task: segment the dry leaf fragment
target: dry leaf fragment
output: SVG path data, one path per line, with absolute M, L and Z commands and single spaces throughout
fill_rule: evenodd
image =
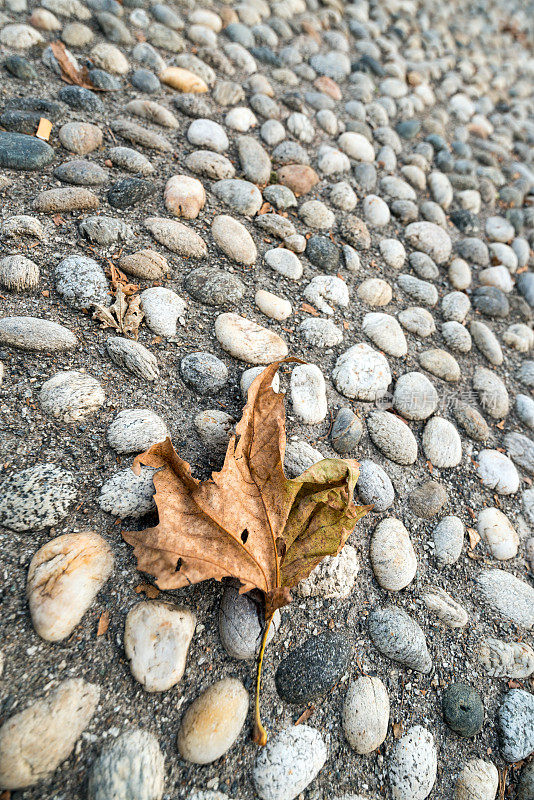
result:
M 340 551 L 357 523 L 372 507 L 354 505 L 353 496 L 360 466 L 355 460 L 325 459 L 315 464 L 294 480 L 285 478 L 283 467 L 286 439 L 283 394 L 274 392 L 270 385 L 281 363 L 275 362 L 265 369 L 251 385 L 243 415 L 229 443 L 223 467 L 203 483 L 192 476 L 190 465 L 179 457 L 168 438 L 134 459 L 133 471 L 139 475 L 142 464 L 159 469 L 154 475 L 155 500 L 159 516 L 158 526 L 147 530 L 123 532 L 124 539 L 133 546 L 139 569 L 155 577 L 159 589 L 175 589 L 206 580 L 231 577 L 240 581 L 242 593 L 258 588 L 264 595 L 266 623 L 258 668 L 255 740 L 264 745 L 267 737 L 259 718 L 258 697 L 262 662 L 267 633 L 274 611 L 291 601 L 290 589 L 309 574 L 328 555 L 335 555 Z
M 472 528 L 467 528 L 468 532 L 470 545 L 471 549 L 473 550 L 481 540 L 480 536 L 476 530 Z
M 401 722 L 396 722 L 392 724 L 392 729 L 395 740 L 396 739 L 400 738 L 402 735 L 403 730 L 403 726 Z
M 68 56 L 64 44 L 58 40 L 50 43 L 50 48 L 57 61 L 61 71 L 61 79 L 67 83 L 80 86 L 92 90 L 99 90 L 90 81 L 88 77 L 88 71 L 86 67 L 79 69 L 73 64 Z
M 106 609 L 101 615 L 99 619 L 96 636 L 99 637 L 105 634 L 109 628 L 110 620 L 110 612 Z
M 41 117 L 39 123 L 35 136 L 45 141 L 49 140 L 51 132 L 53 125 L 47 118 Z
M 121 285 L 118 285 L 114 303 L 108 307 L 97 304 L 94 305 L 93 319 L 100 321 L 102 323 L 101 327 L 105 328 L 110 327 L 121 333 L 123 333 L 130 338 L 137 340 L 139 328 L 141 322 L 144 316 L 144 312 L 140 309 L 140 300 L 139 296 L 131 296 L 127 297 L 124 293 Z
M 136 586 L 134 591 L 138 594 L 143 593 L 150 599 L 155 599 L 160 595 L 160 590 L 156 587 L 151 584 L 140 584 Z

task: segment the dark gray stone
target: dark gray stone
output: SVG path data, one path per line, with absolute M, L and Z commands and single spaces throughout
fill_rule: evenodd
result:
M 195 299 L 200 302 L 215 306 L 235 305 L 244 297 L 245 287 L 241 280 L 234 274 L 209 266 L 202 266 L 188 274 L 185 283 L 188 293 Z
M 104 111 L 105 107 L 102 101 L 98 96 L 88 89 L 80 86 L 68 86 L 61 89 L 58 94 L 59 99 L 64 102 L 72 108 L 80 110 L 84 110 L 90 112 L 96 112 L 100 113 Z
M 228 371 L 226 365 L 219 359 L 211 353 L 201 351 L 189 354 L 182 359 L 180 365 L 181 376 L 186 383 L 202 395 L 217 393 L 226 383 L 228 379 Z
M 349 665 L 353 653 L 352 646 L 346 638 L 338 633 L 327 631 L 327 632 L 311 637 L 295 649 L 279 664 L 275 676 L 276 689 L 280 697 L 287 702 L 294 704 L 305 704 L 323 695 L 330 690 L 341 677 Z
M 131 77 L 131 82 L 134 87 L 140 91 L 151 94 L 158 92 L 161 88 L 161 84 L 157 76 L 149 70 L 140 68 L 136 70 Z
M 4 62 L 4 67 L 15 77 L 26 82 L 37 79 L 38 75 L 34 67 L 25 57 L 18 55 L 9 55 Z
M 333 448 L 340 454 L 348 453 L 354 450 L 358 444 L 363 434 L 363 426 L 361 421 L 354 413 L 350 407 L 342 407 L 338 412 L 332 428 L 331 437 Z
M 114 184 L 108 192 L 108 200 L 111 205 L 116 208 L 123 209 L 135 205 L 155 193 L 156 187 L 153 183 L 137 178 L 126 178 Z
M 479 693 L 472 687 L 462 683 L 455 683 L 445 689 L 442 696 L 442 711 L 445 722 L 455 732 L 464 737 L 472 737 L 481 731 L 484 721 L 484 707 Z
M 528 303 L 530 306 L 534 307 L 534 273 L 524 272 L 517 277 L 516 285 L 518 290 Z
M 89 71 L 88 75 L 91 82 L 95 88 L 107 91 L 118 91 L 122 89 L 122 83 L 119 78 L 99 68 L 96 68 Z
M 325 236 L 314 235 L 308 239 L 305 253 L 311 263 L 315 266 L 327 272 L 337 272 L 339 267 L 340 257 L 340 249 L 331 239 Z
M 508 300 L 504 292 L 496 287 L 490 286 L 481 286 L 474 291 L 472 297 L 473 306 L 484 315 L 493 318 L 503 318 L 508 316 L 510 309 Z
M 50 145 L 40 139 L 23 134 L 0 131 L 0 167 L 8 169 L 21 170 L 35 170 L 40 169 L 50 163 L 54 157 L 54 150 Z

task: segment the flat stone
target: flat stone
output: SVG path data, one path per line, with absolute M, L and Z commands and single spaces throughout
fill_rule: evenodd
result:
M 22 170 L 36 170 L 41 169 L 50 163 L 54 157 L 54 150 L 49 144 L 40 139 L 23 134 L 4 131 L 0 131 L 0 167 L 5 169 Z
M 400 520 L 390 517 L 379 522 L 374 531 L 371 539 L 369 555 L 375 578 L 381 587 L 389 591 L 398 591 L 411 584 L 417 569 L 417 559 L 408 532 Z
M 365 504 L 373 504 L 373 511 L 378 512 L 384 511 L 393 505 L 395 494 L 390 478 L 382 467 L 369 459 L 364 459 L 360 464 L 360 469 L 357 484 L 357 491 L 361 501 Z
M 156 413 L 149 409 L 126 409 L 119 412 L 108 428 L 106 436 L 109 445 L 117 452 L 121 454 L 132 453 L 139 453 L 149 449 L 152 445 L 163 441 L 170 435 L 166 424 Z
M 395 415 L 384 411 L 373 411 L 366 420 L 370 437 L 374 445 L 387 457 L 401 465 L 409 465 L 416 461 L 418 448 L 416 440 L 408 425 Z
M 252 771 L 252 779 L 256 792 L 261 800 L 293 800 L 314 780 L 326 761 L 327 757 L 327 748 L 319 731 L 304 724 L 297 727 L 290 727 L 269 739 L 266 746 L 258 751 Z
M 58 136 L 60 141 L 64 148 L 79 155 L 85 155 L 95 150 L 100 147 L 103 141 L 103 134 L 101 129 L 97 126 L 89 123 L 77 122 L 70 122 L 65 124 L 60 128 Z
M 159 370 L 155 356 L 143 345 L 138 342 L 117 337 L 109 337 L 106 342 L 106 349 L 112 361 L 118 366 L 122 367 L 137 377 L 145 380 L 152 381 L 156 380 L 159 376 Z
M 398 315 L 399 321 L 404 328 L 415 335 L 424 338 L 432 335 L 436 330 L 435 323 L 432 315 L 428 310 L 418 307 L 410 307 L 401 311 Z
M 109 178 L 108 172 L 97 164 L 88 160 L 81 159 L 64 162 L 54 169 L 54 176 L 63 182 L 84 186 L 96 186 L 101 185 L 107 182 Z
M 478 653 L 479 660 L 489 675 L 493 677 L 505 677 L 515 679 L 522 679 L 527 678 L 534 673 L 534 651 L 531 646 L 522 642 L 514 642 L 508 643 L 491 637 L 487 637 L 481 642 Z
M 446 263 L 450 256 L 452 249 L 452 245 L 450 237 L 447 232 L 437 225 L 430 222 L 414 222 L 407 226 L 405 233 L 406 238 L 410 246 L 427 254 L 438 264 Z
M 38 635 L 47 641 L 56 642 L 66 639 L 78 624 L 113 571 L 113 557 L 110 547 L 103 538 L 94 532 L 66 534 L 53 539 L 42 546 L 33 557 L 30 563 L 26 587 L 26 593 L 33 625 Z
M 498 722 L 500 733 L 500 750 L 505 760 L 509 763 L 514 763 L 528 757 L 534 749 L 534 695 L 523 689 L 516 688 L 509 691 L 505 696 L 497 712 Z
M 55 525 L 67 516 L 68 510 L 78 495 L 73 474 L 52 463 L 42 463 L 11 473 L 0 483 L 0 523 L 11 530 L 18 531 L 40 530 Z
M 97 379 L 88 374 L 76 371 L 65 371 L 57 373 L 43 384 L 39 393 L 39 403 L 44 412 L 65 422 L 78 422 L 83 420 L 103 405 L 105 401 L 105 393 Z
M 229 750 L 237 739 L 246 719 L 249 703 L 249 695 L 240 681 L 234 678 L 227 678 L 212 684 L 188 707 L 182 719 L 177 739 L 178 751 L 185 760 L 198 764 L 205 764 L 213 762 Z
M 407 668 L 427 674 L 432 670 L 432 660 L 428 651 L 425 636 L 419 625 L 403 609 L 392 606 L 372 610 L 368 617 L 369 634 L 373 643 L 378 650 L 388 658 L 401 663 Z
M 116 800 L 128 800 L 133 797 L 143 800 L 162 800 L 165 780 L 164 757 L 155 736 L 147 731 L 132 729 L 122 734 L 102 751 L 91 767 L 87 792 L 88 800 L 101 800 L 112 797 Z
M 79 343 L 76 337 L 70 330 L 59 324 L 42 318 L 19 316 L 21 317 L 8 317 L 0 318 L 0 344 L 25 350 L 34 351 L 62 351 L 74 348 Z
M 192 144 L 198 147 L 203 147 L 209 150 L 219 153 L 223 153 L 229 148 L 229 140 L 222 126 L 210 119 L 196 119 L 190 125 L 187 132 L 188 141 Z
M 430 519 L 442 510 L 448 501 L 448 496 L 444 487 L 435 481 L 429 480 L 417 486 L 409 495 L 409 501 L 413 512 L 418 516 L 425 519 Z
M 218 316 L 215 322 L 215 334 L 222 347 L 234 357 L 246 362 L 256 364 L 267 364 L 285 357 L 289 353 L 286 343 L 273 331 L 259 325 L 253 321 L 234 313 L 225 313 Z
M 212 235 L 217 246 L 231 259 L 237 263 L 245 265 L 251 265 L 255 263 L 257 256 L 257 251 L 256 246 L 252 237 L 243 224 L 233 218 L 226 215 L 218 215 L 213 219 L 212 226 Z
M 508 572 L 498 569 L 481 571 L 476 579 L 481 594 L 488 606 L 502 617 L 511 621 L 519 627 L 523 627 L 530 631 L 534 626 L 534 589 L 528 584 Z
M 48 776 L 63 762 L 68 758 L 81 734 L 89 724 L 98 704 L 100 688 L 79 678 L 62 681 L 46 698 L 37 700 L 8 719 L 0 729 L 0 784 L 8 789 L 14 790 L 32 786 Z
M 435 376 L 449 382 L 455 382 L 460 380 L 461 374 L 460 366 L 454 357 L 445 350 L 436 348 L 422 352 L 419 356 L 419 362 L 422 367 Z
M 130 609 L 126 617 L 124 633 L 124 647 L 133 677 L 149 692 L 164 692 L 179 683 L 184 673 L 189 646 L 196 626 L 196 617 L 191 611 L 168 602 L 150 600 L 138 603 Z
M 126 178 L 112 185 L 108 192 L 107 196 L 109 204 L 114 208 L 123 209 L 136 205 L 142 202 L 155 193 L 156 189 L 153 183 L 140 178 L 130 177 L 132 178 Z
M 125 147 L 115 147 L 108 151 L 108 156 L 114 165 L 124 170 L 135 173 L 139 173 L 143 175 L 151 175 L 154 171 L 154 167 L 145 155 L 131 148 Z
M 437 769 L 437 754 L 433 736 L 428 730 L 421 726 L 412 726 L 396 743 L 389 760 L 388 773 L 392 796 L 397 800 L 425 800 L 432 790 L 436 779 Z
M 188 293 L 199 302 L 214 306 L 237 305 L 245 293 L 245 286 L 237 275 L 211 266 L 205 266 L 192 271 L 187 275 L 185 283 Z
M 338 357 L 332 375 L 336 388 L 340 393 L 349 398 L 367 401 L 374 401 L 386 391 L 391 381 L 391 375 L 388 363 L 385 357 L 365 343 L 360 343 L 355 345 Z
M 262 203 L 262 195 L 258 188 L 250 182 L 239 179 L 229 179 L 216 182 L 212 187 L 212 191 L 235 212 L 240 214 L 253 216 L 260 210 Z
M 159 217 L 150 217 L 144 220 L 144 225 L 150 232 L 157 241 L 168 249 L 182 256 L 196 258 L 204 258 L 207 254 L 207 247 L 205 242 L 196 232 L 196 231 L 180 222 Z
M 186 303 L 180 296 L 170 289 L 162 286 L 155 286 L 144 290 L 140 296 L 140 307 L 143 313 L 147 325 L 156 335 L 170 338 L 176 335 L 178 321 L 183 321 L 186 308 Z
M 289 279 L 294 280 L 299 280 L 302 276 L 303 272 L 303 268 L 302 264 L 296 255 L 289 250 L 281 247 L 266 250 L 264 257 L 266 262 L 271 269 Z
M 207 352 L 194 352 L 187 355 L 181 360 L 180 367 L 180 372 L 183 379 L 188 385 L 201 395 L 214 394 L 221 390 L 228 380 L 228 370 L 225 364 L 218 358 L 212 354 Z
M 173 145 L 164 137 L 128 119 L 122 118 L 117 118 L 112 121 L 110 126 L 114 133 L 136 145 L 160 152 L 173 152 Z
M 468 621 L 468 615 L 464 608 L 442 589 L 436 586 L 428 586 L 423 590 L 422 597 L 423 601 L 427 609 L 434 614 L 442 623 L 450 628 L 460 628 L 465 627 Z

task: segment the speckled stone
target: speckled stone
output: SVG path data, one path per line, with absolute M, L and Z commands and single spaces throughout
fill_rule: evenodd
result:
M 311 637 L 292 651 L 279 665 L 275 675 L 275 681 L 278 694 L 286 702 L 303 705 L 325 694 L 337 682 L 348 667 L 353 650 L 347 639 L 338 633 L 328 631 L 316 636 Z
M 373 610 L 368 617 L 369 634 L 376 648 L 387 657 L 402 664 L 406 667 L 427 674 L 432 670 L 432 660 L 428 650 L 424 634 L 418 623 L 401 608 L 390 606 Z
M 225 364 L 213 354 L 206 352 L 195 352 L 187 355 L 181 360 L 180 367 L 180 372 L 183 380 L 197 392 L 202 395 L 211 394 L 215 394 L 222 389 L 228 379 L 228 370 Z
M 0 524 L 14 531 L 23 531 L 38 530 L 55 525 L 67 515 L 69 508 L 77 496 L 75 478 L 73 474 L 52 463 L 43 463 L 13 473 L 4 479 L 0 485 Z
M 131 729 L 123 733 L 114 741 L 107 745 L 94 762 L 91 767 L 87 790 L 87 800 L 149 800 L 161 800 L 163 795 L 165 779 L 164 758 L 156 738 L 152 733 L 142 730 Z

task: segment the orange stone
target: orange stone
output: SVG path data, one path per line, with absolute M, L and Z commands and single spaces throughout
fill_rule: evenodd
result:
M 320 181 L 314 169 L 307 165 L 293 164 L 280 168 L 277 173 L 279 183 L 291 189 L 297 196 L 306 194 Z
M 202 79 L 190 71 L 179 67 L 167 67 L 158 75 L 161 82 L 168 85 L 181 92 L 188 93 L 203 93 L 208 91 L 208 87 Z
M 314 86 L 321 92 L 331 96 L 334 100 L 339 101 L 342 99 L 342 93 L 340 88 L 334 80 L 326 76 L 321 76 L 314 81 Z

